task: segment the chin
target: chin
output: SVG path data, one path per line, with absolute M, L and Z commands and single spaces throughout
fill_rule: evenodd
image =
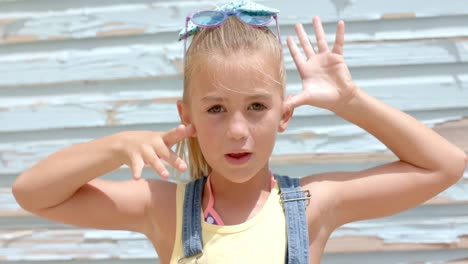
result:
M 226 168 L 226 167 L 221 170 L 217 170 L 216 174 L 220 175 L 230 182 L 238 184 L 242 184 L 248 182 L 254 178 L 262 169 L 263 168 L 257 168 L 255 169 L 246 167 L 240 168 Z

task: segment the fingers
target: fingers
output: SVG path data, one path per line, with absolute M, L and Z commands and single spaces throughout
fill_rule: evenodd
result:
M 143 169 L 146 164 L 150 166 L 153 170 L 163 178 L 168 178 L 170 174 L 162 160 L 167 162 L 171 166 L 180 171 L 183 172 L 187 169 L 187 166 L 183 160 L 173 151 L 168 147 L 163 144 L 160 144 L 164 146 L 157 147 L 157 151 L 153 146 L 149 145 L 142 148 L 140 154 L 136 154 L 132 159 L 132 166 L 133 178 L 137 180 L 141 178 L 141 174 Z
M 139 156 L 136 156 L 132 158 L 131 165 L 132 173 L 133 177 L 135 180 L 139 180 L 141 178 L 141 174 L 145 164 L 144 163 L 143 159 Z
M 307 58 L 308 59 L 314 55 L 316 53 L 315 52 L 308 36 L 304 29 L 302 24 L 296 24 L 295 29 L 297 35 L 299 39 L 301 45 Z
M 318 16 L 314 16 L 313 21 L 313 25 L 316 38 L 317 42 L 317 46 L 320 53 L 322 52 L 326 52 L 329 50 L 328 45 L 323 27 L 319 17 Z
M 334 46 L 333 47 L 333 52 L 338 54 L 343 55 L 344 37 L 345 28 L 345 24 L 344 21 L 340 20 L 338 23 L 337 28 Z
M 295 63 L 297 68 L 300 69 L 300 65 L 303 60 L 304 62 L 304 58 L 294 40 L 291 36 L 288 36 L 287 39 L 287 44 L 290 51 L 290 53 Z
M 328 43 L 326 37 L 321 20 L 318 16 L 314 16 L 313 21 L 313 25 L 317 43 L 318 52 L 321 53 L 329 51 Z M 302 24 L 296 24 L 295 29 L 297 36 L 307 58 L 308 59 L 315 55 L 316 53 Z M 344 53 L 343 52 L 344 38 L 344 22 L 339 20 L 338 24 L 335 41 L 333 49 L 333 52 L 340 54 Z M 304 59 L 303 58 L 297 46 L 294 42 L 292 38 L 288 37 L 287 42 L 289 48 L 291 53 L 296 63 Z
M 168 147 L 169 148 L 163 148 L 159 149 L 157 154 L 159 158 L 165 161 L 171 166 L 181 172 L 184 172 L 187 168 L 187 166 L 183 160 L 173 151 Z
M 144 162 L 153 168 L 153 170 L 157 172 L 162 178 L 167 178 L 169 177 L 169 173 L 164 165 L 161 160 L 159 155 L 156 154 L 152 147 L 148 146 L 144 148 L 143 147 L 142 153 Z
M 165 133 L 156 133 L 152 132 L 143 135 L 144 141 L 138 140 L 136 147 L 133 151 L 129 151 L 129 158 L 130 166 L 132 170 L 133 177 L 136 181 L 141 178 L 142 171 L 145 165 L 149 165 L 153 170 L 163 178 L 169 178 L 169 173 L 165 166 L 169 165 L 183 173 L 187 168 L 187 164 L 170 148 L 174 145 L 186 138 L 193 136 L 196 130 L 191 126 L 178 125 L 180 126 Z M 138 136 L 134 138 L 141 139 L 142 137 Z
M 186 170 L 187 166 L 183 160 L 173 151 L 171 149 L 172 146 L 189 137 L 193 136 L 195 132 L 193 126 L 189 125 L 187 126 L 183 125 L 179 125 L 179 126 L 169 131 L 162 136 L 163 141 L 167 148 L 162 148 L 158 149 L 157 154 L 160 158 L 169 163 L 169 165 L 182 172 Z

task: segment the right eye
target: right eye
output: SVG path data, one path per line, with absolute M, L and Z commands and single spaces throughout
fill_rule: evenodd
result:
M 214 105 L 216 106 L 211 106 L 213 107 L 209 108 L 207 112 L 210 113 L 218 113 L 225 112 L 225 109 L 220 105 Z

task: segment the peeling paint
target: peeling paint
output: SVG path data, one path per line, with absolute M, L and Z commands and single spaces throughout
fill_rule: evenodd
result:
M 460 182 L 443 192 L 442 192 L 441 196 L 443 196 L 454 201 L 468 201 L 468 182 L 464 181 L 460 181 Z
M 129 28 L 127 29 L 119 29 L 103 31 L 100 31 L 96 33 L 96 36 L 101 37 L 106 36 L 110 36 L 129 35 L 133 35 L 145 33 L 145 30 L 147 29 L 141 28 Z
M 114 125 L 118 124 L 118 122 L 115 118 L 115 116 L 117 112 L 115 109 L 108 109 L 104 112 L 106 112 L 107 119 L 106 120 L 106 125 Z
M 148 6 L 145 4 L 127 4 L 123 5 L 119 5 L 96 7 L 77 7 L 65 10 L 55 11 L 51 10 L 46 12 L 18 12 L 0 13 L 0 19 L 10 19 L 13 17 L 17 19 L 33 18 L 56 17 L 68 16 L 83 15 L 91 15 L 100 13 L 104 13 L 119 14 L 130 12 L 139 13 L 139 11 L 146 10 Z M 152 6 L 155 7 L 171 7 L 173 4 L 169 2 L 153 3 Z M 187 5 L 190 6 L 198 7 L 204 3 L 200 1 L 198 4 L 194 3 L 187 2 Z
M 332 234 L 332 237 L 363 235 L 372 236 L 376 234 L 380 238 L 387 243 L 454 243 L 458 240 L 460 236 L 468 234 L 468 218 L 466 217 L 455 218 L 420 219 L 406 222 L 404 226 L 400 224 L 394 224 L 387 222 L 383 223 L 355 222 L 344 226 Z M 428 228 L 432 231 L 428 232 Z
M 387 13 L 382 15 L 382 19 L 394 19 L 411 18 L 416 18 L 416 14 L 414 13 Z
M 83 8 L 79 6 L 65 10 L 51 10 L 40 12 L 11 12 L 0 15 L 8 17 L 12 16 L 23 21 L 24 25 L 9 26 L 8 34 L 20 37 L 24 35 L 41 36 L 40 40 L 47 40 L 54 39 L 48 36 L 60 36 L 64 39 L 75 39 L 95 37 L 102 31 L 106 37 L 115 32 L 120 35 L 132 29 L 144 30 L 144 34 L 150 34 L 176 31 L 182 27 L 185 16 L 188 12 L 198 9 L 207 9 L 213 7 L 213 1 L 187 2 L 182 3 L 161 3 L 126 5 L 107 7 Z M 364 20 L 374 20 L 379 21 L 384 14 L 397 14 L 406 18 L 408 13 L 404 3 L 380 6 L 367 1 L 333 0 L 330 5 L 323 5 L 317 4 L 312 7 L 316 14 L 321 14 L 324 22 L 334 22 L 339 19 L 343 19 L 349 22 Z M 310 21 L 311 14 L 306 7 L 302 10 L 291 9 L 290 5 L 269 1 L 265 1 L 266 4 L 276 5 L 282 9 L 281 25 L 291 27 L 298 21 Z M 463 14 L 457 3 L 452 4 L 453 10 L 442 14 L 437 10 L 430 9 L 430 5 L 421 2 L 421 10 L 428 9 L 417 17 L 421 18 L 432 17 L 439 15 L 456 17 Z M 447 29 L 440 34 L 448 34 Z M 452 25 L 456 27 L 463 27 L 463 25 Z M 433 27 L 428 27 L 432 30 L 438 30 Z M 353 38 L 348 34 L 347 39 Z M 387 32 L 380 35 L 391 33 Z
M 157 256 L 151 244 L 143 235 L 124 231 L 102 231 L 66 227 L 53 223 L 45 223 L 20 209 L 13 198 L 9 184 L 20 172 L 54 151 L 69 145 L 90 140 L 100 135 L 129 128 L 165 129 L 179 122 L 174 101 L 182 95 L 182 42 L 176 42 L 177 31 L 182 27 L 186 13 L 196 9 L 212 7 L 216 1 L 140 1 L 128 3 L 121 1 L 89 2 L 89 7 L 78 1 L 47 1 L 47 7 L 34 1 L 0 1 L 0 144 L 0 187 L 0 207 L 0 260 L 9 262 L 16 260 L 54 260 L 91 262 L 98 259 L 109 261 L 144 259 L 157 263 Z M 278 7 L 281 11 L 281 29 L 284 35 L 293 34 L 294 23 L 301 21 L 310 29 L 312 15 L 320 15 L 328 32 L 327 39 L 333 41 L 336 21 L 343 18 L 347 23 L 345 57 L 357 84 L 365 91 L 392 106 L 407 112 L 468 152 L 468 75 L 466 71 L 468 60 L 468 6 L 464 1 L 448 0 L 442 5 L 436 0 L 391 1 L 358 0 L 322 0 L 294 5 L 287 1 L 263 0 L 265 5 Z M 348 224 L 334 232 L 330 243 L 337 242 L 333 256 L 350 256 L 345 263 L 362 263 L 360 257 L 379 253 L 386 257 L 410 251 L 428 258 L 418 258 L 432 264 L 430 254 L 451 254 L 453 249 L 468 249 L 468 168 L 460 181 L 423 205 L 396 216 Z M 305 169 L 312 171 L 352 170 L 363 169 L 397 159 L 383 144 L 361 129 L 324 110 L 308 107 L 297 108 L 288 130 L 278 136 L 271 163 L 275 168 L 300 176 Z M 287 93 L 297 93 L 301 88 L 301 82 L 285 45 L 285 54 L 288 77 Z M 110 179 L 122 179 L 132 174 L 126 165 L 109 175 Z M 145 176 L 154 177 L 154 172 L 146 167 Z M 460 254 L 449 258 L 464 261 Z M 376 261 L 368 263 L 390 263 Z
M 0 26 L 3 26 L 13 22 L 17 20 L 18 19 L 12 18 L 0 18 Z
M 7 36 L 3 38 L 5 39 L 6 43 L 15 43 L 30 42 L 39 40 L 39 37 L 34 35 L 19 35 L 13 36 L 7 35 Z
M 180 73 L 165 60 L 166 51 L 181 53 L 180 46 L 173 47 L 164 49 L 160 46 L 150 45 L 131 45 L 133 46 L 112 47 L 100 48 L 84 51 L 72 50 L 52 52 L 21 54 L 15 54 L 0 56 L 0 70 L 5 70 L 0 73 L 0 86 L 4 85 L 35 84 L 40 83 L 63 82 L 68 82 L 88 80 L 111 80 L 117 78 L 136 78 L 160 76 L 164 76 L 168 77 Z M 12 68 L 17 68 L 19 71 L 11 71 Z M 42 69 L 40 72 L 36 69 Z
M 180 67 L 175 66 L 174 59 L 179 61 L 183 54 L 181 43 L 173 43 L 173 45 L 139 45 L 104 47 L 87 50 L 66 50 L 32 53 L 21 53 L 0 55 L 0 86 L 44 84 L 84 81 L 107 81 L 115 79 L 142 78 L 165 78 L 180 74 Z M 468 57 L 468 50 L 462 50 L 458 52 L 465 52 L 456 57 L 449 53 L 446 48 L 438 45 L 430 45 L 419 42 L 414 43 L 408 42 L 400 43 L 364 44 L 349 45 L 347 60 L 352 70 L 364 67 L 385 67 L 409 65 L 417 66 L 423 64 L 435 66 L 459 62 L 458 58 Z M 296 71 L 294 63 L 286 51 L 285 63 L 288 71 Z M 19 69 L 11 72 L 12 68 Z

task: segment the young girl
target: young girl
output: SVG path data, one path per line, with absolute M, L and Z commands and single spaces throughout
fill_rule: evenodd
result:
M 13 186 L 14 196 L 23 208 L 45 218 L 82 227 L 129 230 L 144 233 L 157 250 L 161 263 L 195 262 L 202 263 L 284 263 L 288 253 L 286 223 L 278 183 L 268 167 L 277 132 L 285 132 L 295 107 L 303 106 L 324 108 L 368 131 L 395 153 L 399 161 L 358 172 L 334 172 L 304 176 L 300 182 L 301 188 L 311 193 L 305 211 L 308 234 L 308 256 L 310 263 L 319 263 L 328 238 L 335 229 L 348 222 L 394 214 L 422 203 L 455 183 L 463 173 L 467 161 L 465 153 L 410 116 L 379 101 L 358 88 L 352 79 L 343 57 L 344 23 L 339 21 L 333 48 L 329 49 L 319 17 L 312 19 L 318 47 L 312 46 L 301 24 L 294 27 L 303 51 L 298 48 L 292 37 L 288 37 L 287 44 L 302 79 L 303 88 L 299 94 L 285 98 L 285 73 L 279 31 L 276 35 L 265 26 L 277 15 L 277 11 L 251 3 L 246 6 L 234 4 L 225 6 L 218 12 L 200 12 L 189 17 L 181 38 L 194 37 L 185 57 L 185 78 L 183 98 L 177 105 L 182 125 L 167 132 L 141 131 L 125 131 L 60 150 L 20 175 Z M 185 184 L 165 181 L 170 175 L 163 161 L 181 172 L 190 168 L 191 179 L 206 178 L 201 198 L 201 222 L 203 250 L 195 259 L 185 258 L 182 233 L 192 228 L 182 224 Z M 116 182 L 97 179 L 102 175 L 125 165 L 131 166 L 134 180 Z M 150 166 L 164 179 L 139 179 L 144 165 Z M 188 164 L 180 155 L 185 153 L 183 147 L 178 155 L 171 148 L 186 141 Z

